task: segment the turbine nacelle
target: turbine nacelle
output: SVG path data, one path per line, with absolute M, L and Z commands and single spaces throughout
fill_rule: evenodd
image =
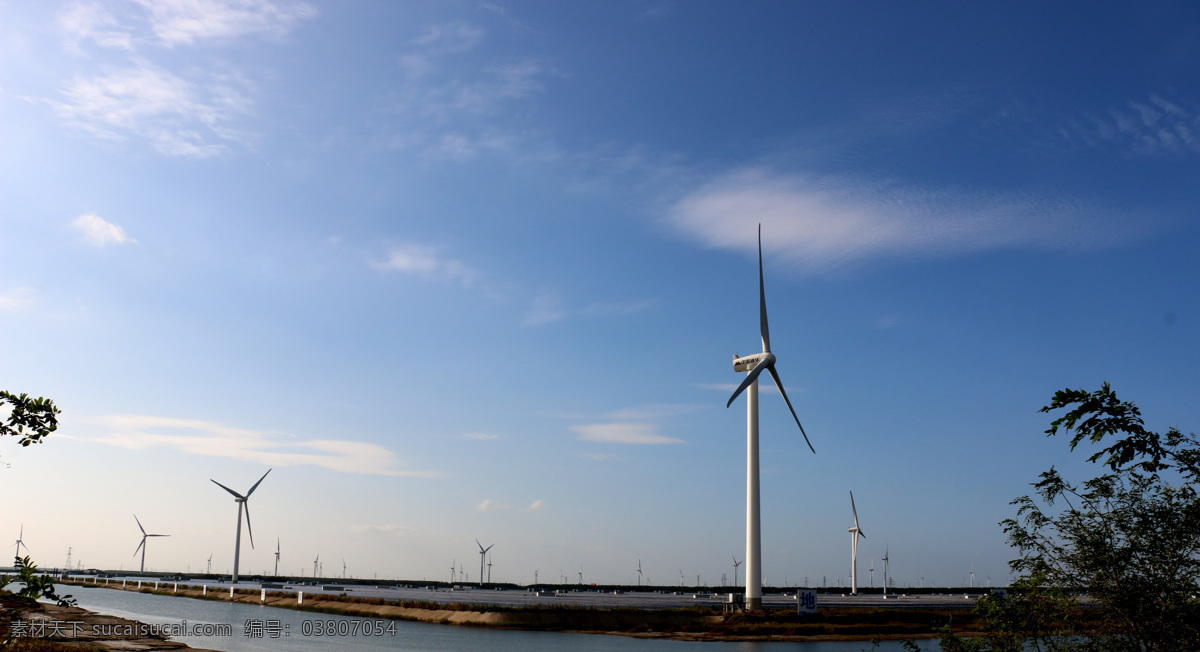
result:
M 750 371 L 761 362 L 766 361 L 766 364 L 773 365 L 777 358 L 771 352 L 765 352 L 739 357 L 735 357 L 733 361 L 733 367 L 735 372 L 745 372 Z

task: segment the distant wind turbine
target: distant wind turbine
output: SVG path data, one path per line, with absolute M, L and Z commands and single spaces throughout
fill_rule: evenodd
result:
M 319 556 L 319 552 L 314 559 L 314 568 L 313 575 L 314 579 L 318 577 L 318 570 Z
M 346 579 L 346 573 L 347 565 L 345 560 L 343 558 L 343 579 Z
M 280 559 L 280 541 L 277 536 L 277 550 L 275 554 L 275 569 L 274 576 L 278 576 L 278 567 Z
M 207 565 L 206 574 L 211 574 L 211 563 L 213 555 L 214 554 L 210 554 L 210 556 L 207 560 Z
M 746 583 L 745 594 L 746 608 L 750 610 L 762 610 L 761 547 L 761 534 L 759 488 L 759 462 L 758 377 L 764 370 L 768 371 L 784 399 L 810 449 L 815 452 L 788 398 L 778 374 L 775 369 L 776 356 L 771 352 L 763 275 L 761 236 L 761 223 L 758 236 L 759 246 L 760 331 L 763 352 L 733 359 L 734 371 L 749 372 L 727 402 L 727 408 L 747 388 L 747 474 Z
M 642 571 L 640 559 L 638 561 L 638 566 L 637 570 L 638 576 L 638 586 L 642 585 L 641 584 L 641 580 L 643 575 L 643 571 Z
M 210 480 L 235 497 L 235 501 L 238 505 L 238 520 L 235 541 L 235 551 L 232 578 L 232 583 L 238 583 L 238 573 L 240 557 L 240 543 L 242 512 L 245 510 L 248 533 L 253 550 L 254 545 L 248 507 L 248 499 L 269 473 L 273 469 L 269 469 L 251 488 L 244 496 L 214 480 Z
M 141 565 L 140 572 L 144 572 L 145 561 L 146 543 L 147 538 L 152 537 L 165 537 L 171 535 L 159 534 L 148 534 L 144 529 L 135 515 L 135 521 L 142 533 L 142 539 L 138 547 L 135 551 L 134 555 L 135 557 L 140 549 L 141 553 Z
M 886 597 L 888 585 L 888 563 L 889 561 L 888 546 L 885 546 L 885 555 L 881 558 L 884 563 L 883 572 L 883 593 Z
M 453 584 L 456 579 L 456 558 L 452 562 L 450 579 L 450 583 Z M 536 576 L 536 570 L 535 573 Z
M 848 529 L 852 537 L 852 544 L 851 551 L 852 555 L 851 578 L 851 595 L 857 595 L 857 576 L 856 572 L 857 566 L 857 550 L 859 537 L 865 538 L 865 534 L 860 530 L 852 491 L 850 493 L 854 522 L 854 526 Z
M 19 561 L 21 557 L 20 554 L 21 548 L 24 547 L 28 557 L 29 550 L 23 541 L 23 523 L 22 523 L 19 531 L 19 535 L 15 543 L 15 553 L 14 562 Z
M 481 570 L 479 584 L 482 587 L 484 583 L 484 571 L 487 552 L 494 546 L 494 543 L 485 548 L 482 545 L 476 537 L 476 542 L 480 549 L 481 561 Z
M 734 575 L 732 587 L 737 587 L 737 575 L 739 566 L 743 563 L 736 560 L 736 556 L 733 556 Z

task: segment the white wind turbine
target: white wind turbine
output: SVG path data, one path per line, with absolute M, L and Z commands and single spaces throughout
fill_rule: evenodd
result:
M 318 572 L 319 552 L 314 559 L 314 568 L 313 575 L 314 579 L 318 577 Z
M 484 570 L 486 563 L 486 554 L 494 545 L 494 543 L 485 548 L 482 545 L 476 537 L 476 542 L 480 549 L 481 561 L 481 570 L 479 584 L 482 588 L 484 584 Z
M 211 574 L 211 563 L 213 555 L 214 554 L 210 554 L 210 556 L 207 560 L 207 565 L 206 574 Z
M 641 563 L 639 558 L 637 571 L 638 575 L 638 586 L 640 586 L 643 573 L 641 566 Z
M 235 497 L 235 501 L 238 505 L 238 517 L 237 530 L 235 540 L 235 551 L 232 578 L 232 583 L 236 584 L 238 581 L 238 574 L 240 555 L 240 543 L 242 512 L 245 511 L 246 515 L 247 529 L 249 535 L 252 548 L 254 547 L 250 520 L 248 508 L 248 499 L 269 473 L 273 469 L 269 469 L 252 487 L 243 497 L 243 495 L 211 479 L 211 481 L 227 491 Z
M 277 536 L 277 550 L 275 554 L 275 569 L 274 576 L 278 576 L 278 566 L 280 558 L 280 541 Z
M 861 537 L 865 538 L 865 534 L 863 534 L 859 527 L 852 491 L 850 493 L 852 505 L 852 511 L 854 519 L 854 526 L 848 529 L 852 537 L 852 542 L 851 551 L 852 555 L 851 578 L 851 595 L 857 595 L 857 577 L 856 573 L 857 565 L 857 554 L 858 538 Z
M 739 562 L 736 560 L 736 556 L 733 556 L 734 575 L 732 587 L 737 587 L 737 575 L 739 566 L 745 562 Z
M 141 552 L 141 563 L 140 572 L 144 572 L 145 561 L 146 543 L 147 538 L 152 537 L 165 537 L 171 535 L 159 534 L 148 534 L 144 529 L 135 515 L 135 521 L 142 533 L 142 539 L 139 545 L 135 550 L 134 556 L 137 556 L 139 549 Z
M 21 557 L 20 554 L 21 548 L 24 547 L 28 556 L 29 548 L 23 543 L 23 524 L 21 524 L 18 538 L 15 543 L 15 553 L 14 562 L 19 561 Z
M 761 223 L 759 229 L 760 330 L 763 352 L 733 359 L 734 370 L 738 372 L 747 371 L 747 375 L 728 400 L 727 407 L 747 388 L 748 421 L 747 476 L 747 535 L 745 604 L 748 610 L 760 610 L 762 606 L 761 551 L 761 534 L 759 497 L 758 394 L 758 376 L 765 370 L 769 372 L 811 450 L 815 452 L 787 396 L 775 367 L 776 357 L 771 351 L 766 307 L 761 247 Z

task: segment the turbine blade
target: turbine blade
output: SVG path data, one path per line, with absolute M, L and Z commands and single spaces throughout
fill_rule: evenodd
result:
M 268 469 L 268 471 L 261 477 L 259 481 L 255 483 L 247 493 L 246 498 L 250 496 L 261 483 L 270 472 L 270 471 L 274 469 Z
M 493 548 L 494 544 L 493 544 L 491 545 L 490 545 L 485 549 L 482 551 L 485 553 L 489 551 L 492 546 Z
M 477 544 L 481 551 L 482 553 L 484 550 L 484 549 L 482 545 L 476 537 L 475 539 L 477 543 Z
M 763 352 L 770 352 L 770 347 L 769 332 L 767 314 L 765 303 L 765 291 L 763 273 L 761 238 L 761 222 L 758 231 L 758 245 L 760 281 L 760 328 L 763 347 Z
M 138 552 L 141 550 L 145 543 L 145 538 L 144 536 L 142 540 L 139 544 L 132 556 L 137 556 Z
M 136 517 L 136 513 L 135 516 L 135 520 L 137 523 L 140 530 L 142 531 L 143 535 L 147 534 L 146 533 L 143 526 L 140 524 L 140 520 Z
M 859 526 L 853 495 L 852 491 L 850 491 L 850 495 L 852 504 L 852 511 L 854 518 L 855 526 L 856 530 Z
M 756 380 L 761 373 L 763 369 L 769 365 L 768 361 L 765 357 L 750 371 L 732 395 L 727 402 L 727 408 L 731 405 L 734 400 L 752 383 Z
M 233 495 L 237 498 L 245 498 L 241 494 L 229 488 L 214 480 L 210 479 L 211 481 L 227 491 L 228 492 Z
M 781 381 L 772 364 L 769 371 L 773 379 L 791 412 L 806 442 L 809 446 L 811 451 L 815 454 L 815 451 L 805 432 L 785 391 Z
M 242 502 L 241 505 L 245 510 L 246 519 L 248 532 L 252 549 L 254 548 L 252 530 L 248 506 L 248 502 Z

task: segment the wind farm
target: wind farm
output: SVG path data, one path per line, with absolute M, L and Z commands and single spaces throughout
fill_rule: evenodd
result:
M 85 583 L 199 590 L 203 599 L 264 600 L 391 599 L 657 609 L 691 606 L 730 620 L 835 604 L 856 613 L 931 600 L 967 605 L 1025 587 L 1037 554 L 1053 556 L 1066 494 L 1136 467 L 1170 489 L 1154 496 L 1191 496 L 1189 466 L 1149 446 L 1187 448 L 1200 426 L 1200 257 L 1200 69 L 1197 10 L 1189 3 L 996 4 L 622 3 L 331 3 L 326 0 L 4 2 L 1 82 L 6 140 L 0 151 L 0 532 L 10 537 L 0 575 L 40 572 Z

